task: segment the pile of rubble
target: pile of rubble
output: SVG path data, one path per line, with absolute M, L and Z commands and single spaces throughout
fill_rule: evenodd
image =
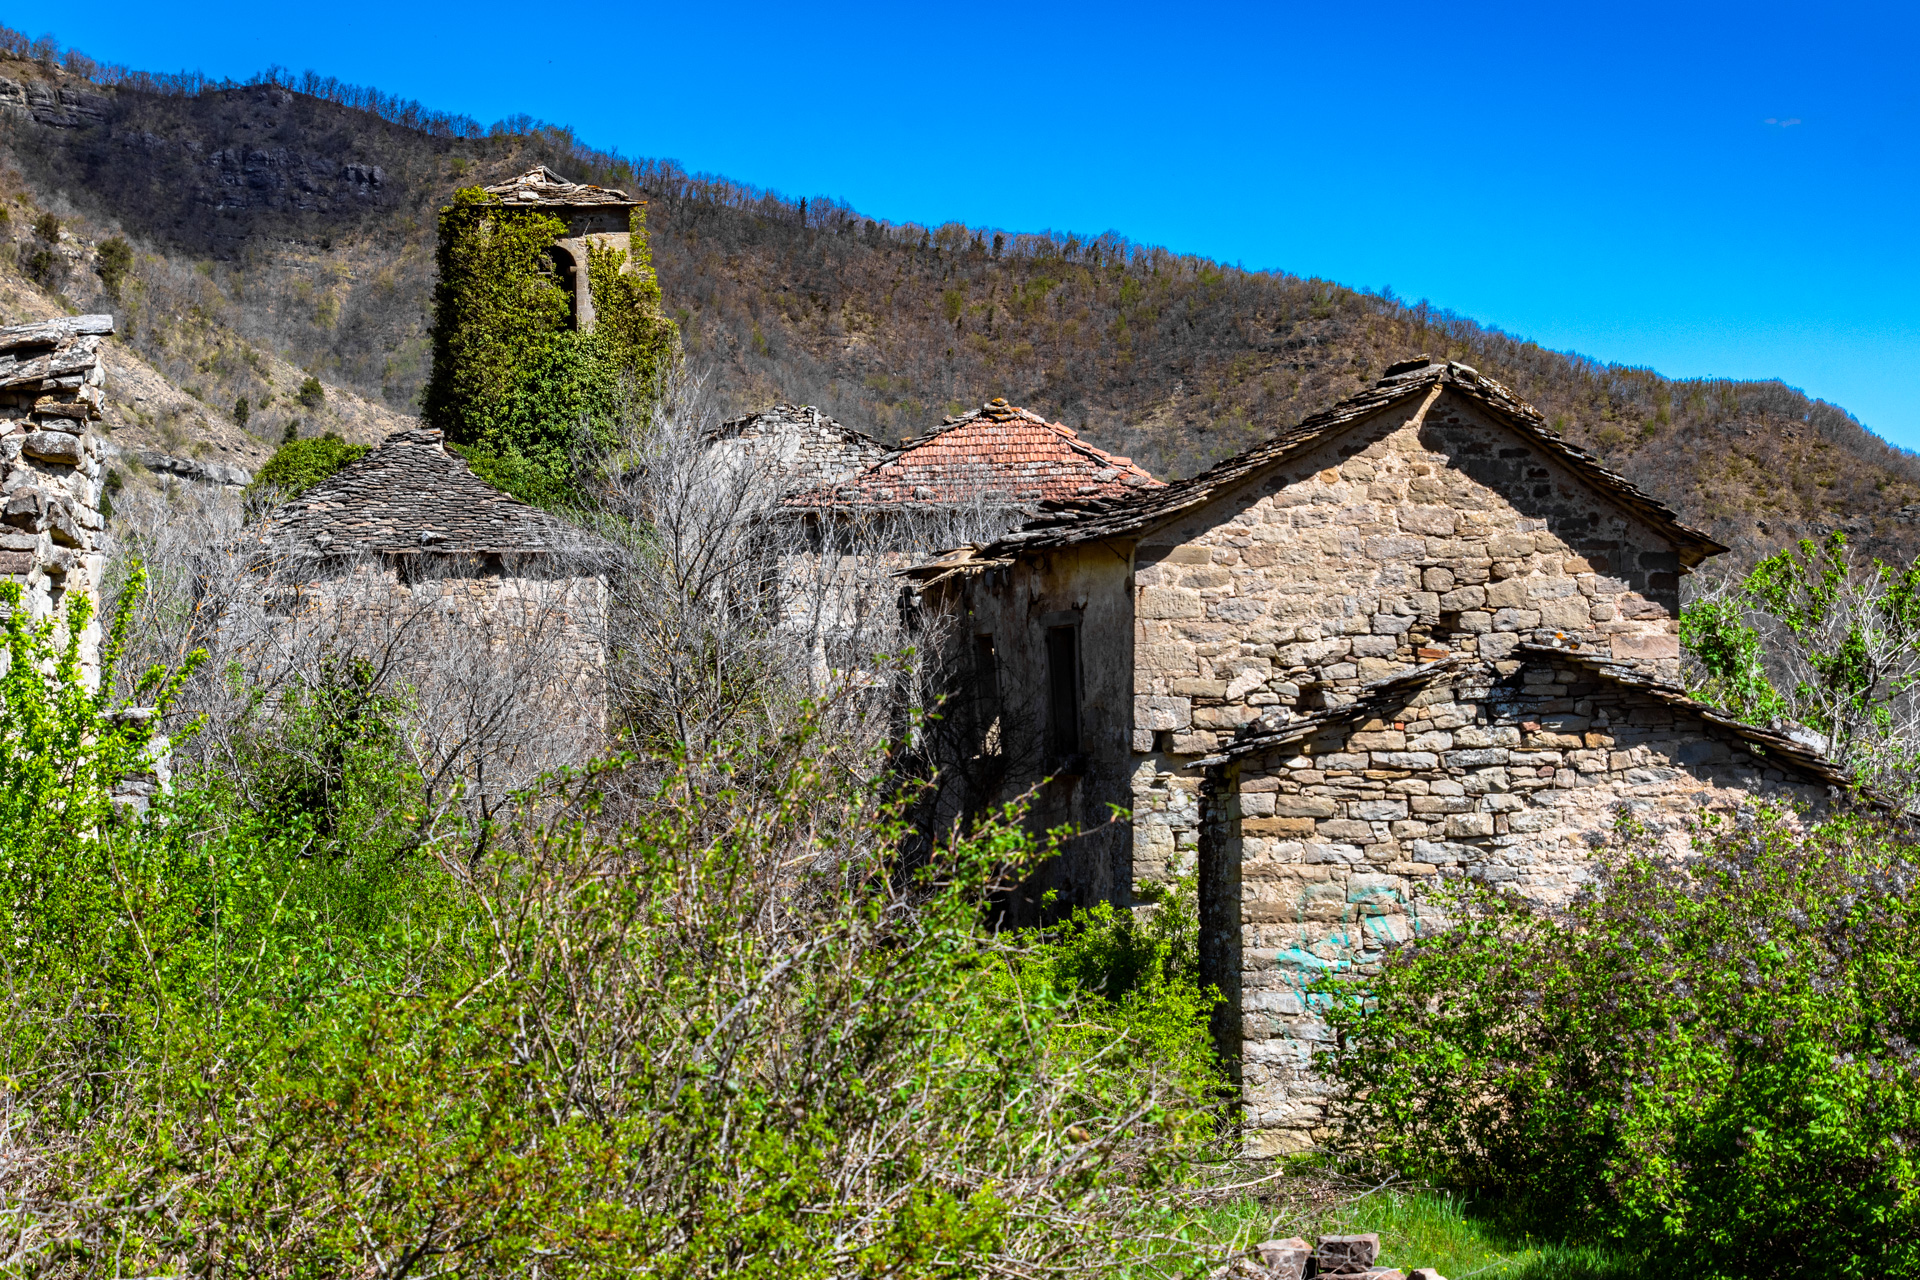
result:
M 1320 1236 L 1316 1247 L 1297 1237 L 1265 1241 L 1215 1273 L 1216 1280 L 1244 1277 L 1248 1280 L 1313 1280 L 1318 1277 L 1358 1280 L 1446 1280 L 1434 1268 L 1417 1268 L 1409 1272 L 1377 1265 L 1380 1248 L 1378 1233 Z

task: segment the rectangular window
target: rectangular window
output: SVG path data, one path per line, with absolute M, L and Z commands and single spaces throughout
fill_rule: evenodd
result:
M 979 635 L 974 638 L 974 710 L 979 739 L 978 747 L 984 755 L 997 755 L 1000 750 L 1000 696 L 996 649 L 991 635 Z
M 1078 628 L 1073 626 L 1050 627 L 1046 633 L 1049 691 L 1049 743 L 1055 758 L 1071 755 L 1080 751 L 1080 678 L 1078 658 Z

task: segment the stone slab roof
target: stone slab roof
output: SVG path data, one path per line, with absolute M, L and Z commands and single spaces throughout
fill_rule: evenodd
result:
M 482 482 L 459 457 L 445 451 L 439 429 L 413 429 L 390 434 L 377 448 L 271 512 L 258 527 L 261 544 L 274 553 L 310 557 L 364 554 L 593 554 L 602 544 L 573 526 Z
M 505 204 L 520 206 L 561 206 L 573 208 L 628 208 L 645 204 L 645 200 L 633 197 L 621 190 L 570 182 L 542 164 L 512 179 L 483 188 L 487 193 L 500 197 Z
M 0 390 L 30 389 L 48 391 L 75 389 L 88 379 L 98 365 L 101 341 L 115 330 L 112 315 L 96 314 L 60 318 L 0 328 Z
M 1001 494 L 1017 503 L 1067 509 L 1165 487 L 1143 468 L 1079 439 L 1074 430 L 996 398 L 978 410 L 945 419 L 941 428 L 907 443 L 890 457 L 845 480 L 792 495 L 788 506 L 949 504 Z
M 1225 494 L 1249 478 L 1310 449 L 1341 430 L 1392 407 L 1425 396 L 1438 386 L 1451 389 L 1558 459 L 1604 496 L 1639 516 L 1675 544 L 1687 568 L 1729 548 L 1681 522 L 1676 513 L 1620 475 L 1604 467 L 1596 456 L 1564 440 L 1536 409 L 1502 384 L 1460 363 L 1431 362 L 1421 357 L 1392 366 L 1373 387 L 1306 419 L 1260 445 L 1196 475 L 1153 490 L 1135 493 L 1096 510 L 1037 520 L 981 550 L 980 559 L 1115 537 L 1135 537 Z
M 1692 697 L 1684 689 L 1644 677 L 1631 664 L 1578 649 L 1549 645 L 1524 643 L 1516 646 L 1516 654 L 1567 662 L 1596 677 L 1693 716 L 1756 749 L 1756 753 L 1830 785 L 1847 787 L 1848 773 L 1817 750 L 1778 731 L 1747 723 Z M 1236 739 L 1220 752 L 1194 761 L 1196 767 L 1207 767 L 1301 741 L 1329 725 L 1382 716 L 1410 692 L 1467 665 L 1456 657 L 1421 664 L 1360 687 L 1354 703 L 1289 720 L 1263 717 L 1242 727 Z

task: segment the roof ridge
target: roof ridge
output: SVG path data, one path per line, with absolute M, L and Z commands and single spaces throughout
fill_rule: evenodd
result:
M 1318 442 L 1326 432 L 1351 425 L 1436 386 L 1452 387 L 1543 445 L 1591 485 L 1662 530 L 1682 548 L 1683 561 L 1689 566 L 1728 548 L 1681 521 L 1677 513 L 1627 479 L 1605 467 L 1596 456 L 1564 440 L 1537 409 L 1505 385 L 1458 361 L 1439 362 L 1423 356 L 1388 366 L 1388 371 L 1369 387 L 1278 432 L 1261 443 L 1182 480 L 1120 498 L 1121 511 L 1091 512 L 1075 520 L 1051 520 L 1044 529 L 1022 529 L 995 542 L 993 549 L 1009 551 L 1115 536 L 1138 536 L 1223 493 Z

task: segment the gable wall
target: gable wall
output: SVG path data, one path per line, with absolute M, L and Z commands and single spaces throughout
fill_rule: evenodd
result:
M 1756 798 L 1824 807 L 1827 787 L 1759 757 L 1735 735 L 1562 659 L 1524 655 L 1493 670 L 1479 667 L 1407 698 L 1402 711 L 1387 717 L 1330 728 L 1311 740 L 1242 759 L 1219 771 L 1201 847 L 1203 963 L 1230 1001 L 1216 1028 L 1244 1091 L 1251 1154 L 1265 1155 L 1308 1148 L 1326 1135 L 1328 1097 L 1311 1061 L 1330 1039 L 1306 986 L 1328 969 L 1366 975 L 1384 958 L 1384 948 L 1444 924 L 1430 891 L 1449 876 L 1508 883 L 1540 902 L 1562 902 L 1591 876 L 1594 855 L 1623 809 L 1684 853 L 1688 819 Z
M 1504 660 L 1521 640 L 1562 632 L 1669 680 L 1677 675 L 1678 558 L 1672 544 L 1643 521 L 1591 490 L 1562 463 L 1449 391 L 1420 416 L 1417 402 L 1398 405 L 1169 526 L 1143 535 L 1136 554 L 1137 618 L 1133 746 L 1139 757 L 1132 789 L 1137 875 L 1160 875 L 1197 842 L 1199 779 L 1188 762 L 1229 742 L 1239 726 L 1276 707 L 1339 702 L 1340 691 L 1415 664 L 1428 646 Z
M 1064 903 L 1084 904 L 1124 897 L 1132 882 L 1127 827 L 1112 820 L 1113 807 L 1129 803 L 1133 621 L 1126 551 L 1094 543 L 1034 557 L 960 578 L 930 602 L 942 627 L 952 628 L 951 649 L 966 685 L 974 637 L 988 634 L 994 639 L 999 687 L 997 758 L 950 761 L 945 767 L 954 786 L 966 783 L 969 772 L 986 783 L 984 802 L 998 805 L 1017 798 L 1045 778 L 1056 778 L 1033 792 L 1028 826 L 1041 832 L 1066 823 L 1083 832 L 1063 847 L 1062 856 L 1027 888 L 1029 898 L 1055 889 Z M 1080 642 L 1082 774 L 1058 778 L 1062 762 L 1047 749 L 1048 672 L 1045 634 L 1051 625 L 1078 625 Z M 1036 918 L 1032 905 L 1014 913 L 1015 923 Z M 956 718 L 967 713 L 957 706 L 945 713 Z

